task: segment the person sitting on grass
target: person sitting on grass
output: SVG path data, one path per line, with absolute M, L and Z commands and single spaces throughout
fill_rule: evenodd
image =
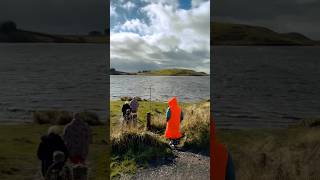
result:
M 53 126 L 48 129 L 48 131 L 47 135 L 42 136 L 41 139 L 37 152 L 38 159 L 41 160 L 41 169 L 43 177 L 45 177 L 49 166 L 51 166 L 53 162 L 53 155 L 55 151 L 60 151 L 64 153 L 64 163 L 67 159 L 69 154 L 64 142 L 59 134 L 59 129 L 57 126 Z
M 89 152 L 89 146 L 92 140 L 91 139 L 91 132 L 90 128 L 88 124 L 82 120 L 79 113 L 75 113 L 73 120 L 70 123 L 66 125 L 64 129 L 63 138 L 69 152 L 70 156 L 70 161 L 74 164 L 85 164 L 87 156 Z
M 184 118 L 183 112 L 182 111 L 178 104 L 176 97 L 172 97 L 172 98 L 168 100 L 168 108 L 166 114 L 167 123 L 165 133 L 165 137 L 170 140 L 170 141 L 169 145 L 174 147 L 179 144 L 179 140 L 182 136 L 181 132 L 180 131 L 180 125 L 182 121 Z
M 55 151 L 53 155 L 53 163 L 48 169 L 46 175 L 45 180 L 71 180 L 73 179 L 72 174 L 72 172 L 70 168 L 66 163 L 65 160 L 65 156 L 63 152 L 59 151 Z

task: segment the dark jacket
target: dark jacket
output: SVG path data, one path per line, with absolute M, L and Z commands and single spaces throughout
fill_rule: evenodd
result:
M 131 108 L 129 104 L 125 104 L 122 106 L 122 111 L 124 117 L 128 108 L 129 109 L 131 110 Z
M 65 155 L 65 161 L 67 160 L 69 155 L 66 147 L 62 138 L 58 135 L 52 133 L 48 135 L 46 135 L 41 137 L 41 141 L 38 148 L 37 153 L 38 159 L 42 161 L 42 173 L 44 177 L 46 173 L 49 166 L 51 166 L 53 162 L 53 153 L 56 151 L 62 151 Z

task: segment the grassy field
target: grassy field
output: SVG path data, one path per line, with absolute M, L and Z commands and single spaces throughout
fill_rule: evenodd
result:
M 111 162 L 111 177 L 116 178 L 124 174 L 134 174 L 138 168 L 143 168 L 169 161 L 174 157 L 172 151 L 168 145 L 168 141 L 163 136 L 166 124 L 165 114 L 167 107 L 167 103 L 161 102 L 152 102 L 151 109 L 148 101 L 140 101 L 140 105 L 138 115 L 138 127 L 135 128 L 121 127 L 120 123 L 121 113 L 121 108 L 124 101 L 111 101 L 111 147 L 112 151 Z M 208 152 L 209 150 L 209 102 L 199 102 L 194 104 L 190 103 L 180 103 L 180 106 L 185 114 L 185 119 L 182 124 L 182 131 L 186 138 L 181 141 L 180 149 L 191 150 L 200 152 L 204 150 Z M 148 132 L 145 128 L 146 122 L 146 113 L 150 111 L 152 115 L 151 128 Z
M 35 179 L 40 170 L 40 162 L 37 158 L 36 153 L 38 145 L 40 141 L 40 137 L 46 133 L 49 126 L 45 125 L 22 124 L 20 125 L 0 125 L 0 147 L 1 151 L 0 158 L 0 180 L 10 179 L 21 180 Z M 106 126 L 102 125 L 103 126 L 98 126 L 92 127 L 93 138 L 93 142 L 90 146 L 88 161 L 89 169 L 90 167 L 89 173 L 90 179 L 105 180 L 107 176 L 106 167 L 106 162 L 107 156 L 106 152 L 107 146 L 104 142 L 106 134 Z
M 216 132 L 218 140 L 227 145 L 233 157 L 236 171 L 236 176 L 238 180 L 273 179 L 278 180 L 288 179 L 292 180 L 299 179 L 320 179 L 320 173 L 319 169 L 320 165 L 320 133 L 319 128 L 314 128 L 297 126 L 286 129 L 272 129 L 238 130 L 219 130 Z

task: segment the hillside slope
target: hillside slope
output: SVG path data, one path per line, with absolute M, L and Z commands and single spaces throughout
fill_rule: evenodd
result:
M 219 22 L 211 22 L 211 44 L 214 45 L 314 45 L 318 44 L 317 42 L 312 40 L 301 34 L 297 33 L 278 33 L 269 29 L 264 27 L 244 25 L 240 24 L 225 23 Z

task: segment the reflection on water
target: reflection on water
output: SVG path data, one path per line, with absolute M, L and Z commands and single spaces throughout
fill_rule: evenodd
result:
M 208 76 L 150 76 L 132 76 L 112 75 L 110 79 L 110 93 L 111 99 L 118 99 L 122 96 L 138 96 L 145 99 L 149 99 L 150 95 L 150 85 L 151 87 L 151 96 L 152 100 L 165 101 L 172 96 L 176 96 L 181 101 L 193 101 L 206 100 L 210 98 L 210 77 Z

